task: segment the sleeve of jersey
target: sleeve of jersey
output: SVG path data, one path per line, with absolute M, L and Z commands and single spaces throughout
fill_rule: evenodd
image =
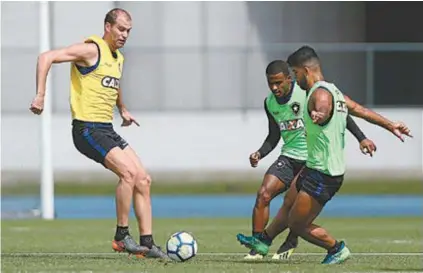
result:
M 352 119 L 350 115 L 348 115 L 347 118 L 347 123 L 346 127 L 356 138 L 359 142 L 360 142 L 365 139 L 366 139 L 366 137 L 362 131 L 360 129 L 353 119 Z
M 268 119 L 268 134 L 264 142 L 258 151 L 260 154 L 261 158 L 263 158 L 269 154 L 277 145 L 280 139 L 280 132 L 279 127 L 277 123 L 272 116 L 267 108 L 266 101 L 265 99 L 264 104 L 265 111 Z

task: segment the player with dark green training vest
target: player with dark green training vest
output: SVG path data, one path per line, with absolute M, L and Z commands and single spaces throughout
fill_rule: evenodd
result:
M 345 171 L 345 131 L 347 124 L 346 120 L 348 113 L 382 127 L 391 132 L 404 142 L 403 134 L 411 136 L 410 131 L 405 124 L 392 122 L 378 114 L 358 104 L 347 97 L 332 83 L 325 81 L 320 65 L 320 61 L 315 51 L 311 47 L 305 46 L 299 49 L 289 56 L 288 61 L 301 88 L 307 91 L 307 97 L 304 112 L 304 116 L 308 154 L 305 167 L 301 172 L 295 186 L 296 192 L 289 190 L 288 195 L 293 193 L 293 202 L 289 209 L 288 226 L 291 232 L 311 243 L 327 250 L 327 254 L 321 263 L 326 264 L 334 264 L 341 263 L 350 257 L 350 252 L 343 241 L 339 241 L 334 238 L 323 228 L 313 223 L 327 202 L 332 199 L 342 185 Z
M 259 160 L 266 157 L 277 145 L 281 137 L 284 143 L 279 157 L 270 167 L 265 174 L 262 184 L 258 191 L 253 213 L 253 236 L 238 235 L 238 240 L 247 247 L 251 244 L 264 242 L 267 246 L 271 245 L 273 239 L 279 234 L 279 230 L 287 228 L 283 226 L 287 213 L 281 209 L 268 228 L 264 230 L 269 219 L 269 204 L 274 197 L 288 189 L 290 185 L 305 164 L 307 157 L 307 146 L 304 127 L 303 111 L 306 100 L 306 92 L 299 87 L 290 75 L 288 64 L 280 60 L 274 60 L 266 67 L 266 75 L 270 92 L 264 102 L 264 107 L 269 123 L 269 133 L 261 148 L 250 156 L 251 167 L 256 167 Z M 360 143 L 360 149 L 371 154 L 376 148 L 373 142 L 365 137 L 350 116 L 348 128 Z M 285 241 L 274 255 L 272 259 L 288 259 L 298 244 L 298 238 L 290 233 Z M 263 255 L 252 249 L 245 259 L 262 259 Z

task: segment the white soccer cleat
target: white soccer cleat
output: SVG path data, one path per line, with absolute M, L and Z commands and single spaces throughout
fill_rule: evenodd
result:
M 272 260 L 287 260 L 291 257 L 293 253 L 295 248 L 292 248 L 288 250 L 280 253 L 275 253 L 272 258 Z
M 244 259 L 247 260 L 260 260 L 264 258 L 264 256 L 255 252 L 256 251 L 252 250 L 245 256 L 244 255 Z

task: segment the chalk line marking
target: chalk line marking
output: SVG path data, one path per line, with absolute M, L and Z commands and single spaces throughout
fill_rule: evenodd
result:
M 94 253 L 88 253 L 66 252 L 51 252 L 47 253 L 39 252 L 15 252 L 13 253 L 1 253 L 1 256 L 17 257 L 24 256 L 40 256 L 38 257 L 47 256 L 108 256 L 119 255 L 116 253 L 108 253 L 104 252 Z M 415 252 L 369 252 L 371 253 L 360 252 L 354 253 L 353 251 L 352 256 L 423 256 L 423 253 Z M 234 252 L 230 253 L 208 252 L 201 252 L 196 255 L 201 256 L 241 256 L 246 255 L 246 253 Z M 324 256 L 326 253 L 318 253 L 312 252 L 314 253 L 294 253 L 293 256 Z

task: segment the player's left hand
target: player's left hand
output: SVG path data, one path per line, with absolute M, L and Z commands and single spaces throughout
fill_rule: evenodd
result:
M 403 142 L 405 141 L 403 134 L 410 137 L 413 137 L 410 130 L 404 123 L 400 122 L 395 122 L 397 123 L 393 123 L 391 128 L 391 132 L 396 136 Z
M 360 142 L 360 149 L 363 154 L 368 154 L 372 157 L 374 152 L 376 152 L 377 147 L 373 141 L 369 139 L 365 139 Z
M 121 114 L 122 120 L 123 120 L 121 126 L 124 127 L 130 126 L 133 122 L 134 123 L 138 126 L 140 126 L 139 124 L 131 114 L 127 111 L 123 111 Z
M 317 124 L 323 122 L 323 119 L 325 115 L 324 114 L 324 113 L 316 111 L 312 110 L 314 111 L 311 111 L 310 116 L 312 119 L 313 123 Z

